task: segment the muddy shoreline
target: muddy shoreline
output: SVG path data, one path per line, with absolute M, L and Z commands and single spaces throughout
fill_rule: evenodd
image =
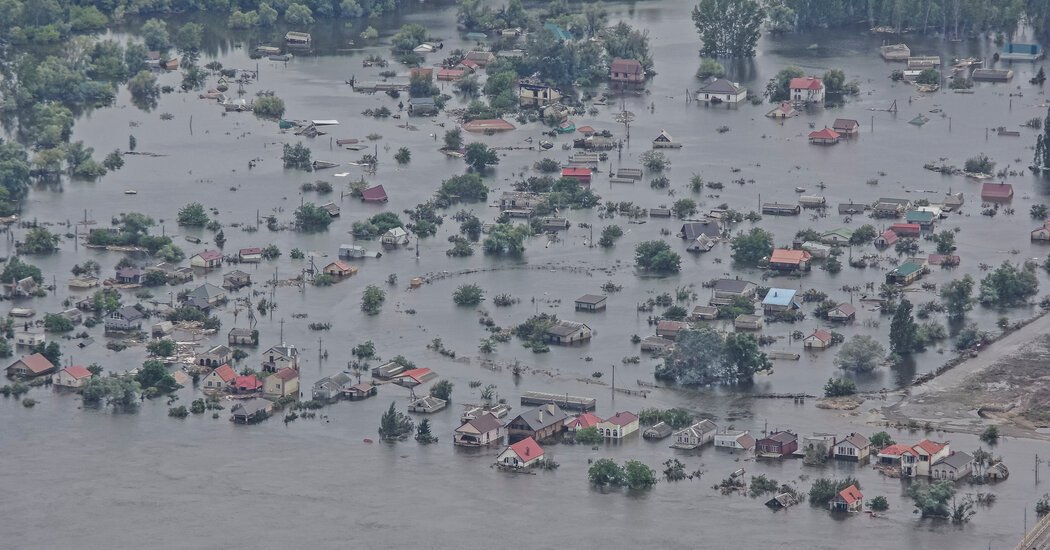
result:
M 920 425 L 931 424 L 938 430 L 976 434 L 995 424 L 1003 435 L 1050 441 L 1050 430 L 1046 429 L 1045 422 L 1034 422 L 1026 413 L 1033 413 L 1040 404 L 1039 394 L 1050 390 L 1050 368 L 1046 362 L 1050 354 L 1050 315 L 1044 312 L 1026 322 L 1023 326 L 1004 335 L 972 357 L 960 356 L 949 361 L 926 380 L 887 395 L 897 401 L 880 408 L 872 423 L 905 427 L 914 422 Z

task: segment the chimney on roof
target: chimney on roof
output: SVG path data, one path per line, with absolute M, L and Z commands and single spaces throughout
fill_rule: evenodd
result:
M 525 449 L 525 456 L 528 457 L 530 453 L 530 447 L 526 446 Z
M 538 411 L 538 421 L 541 422 L 543 421 L 544 411 L 545 407 L 541 407 Z

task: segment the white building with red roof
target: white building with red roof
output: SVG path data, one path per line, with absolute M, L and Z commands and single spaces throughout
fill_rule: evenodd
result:
M 812 334 L 804 339 L 803 344 L 805 349 L 825 349 L 832 346 L 833 342 L 833 337 L 831 333 L 824 329 L 816 329 Z
M 618 412 L 613 416 L 598 423 L 597 427 L 599 434 L 606 438 L 617 439 L 621 439 L 639 430 L 639 418 L 636 414 L 624 411 L 625 412 Z
M 825 86 L 820 78 L 812 76 L 792 78 L 789 83 L 790 99 L 796 103 L 812 103 L 823 104 L 825 97 Z
M 222 253 L 216 250 L 206 250 L 197 254 L 196 254 L 189 259 L 190 266 L 200 268 L 214 268 L 221 267 L 222 263 Z
M 529 467 L 537 463 L 544 455 L 544 449 L 531 437 L 529 437 L 509 446 L 497 456 L 497 465 L 514 468 L 522 468 Z
M 901 477 L 929 477 L 931 473 L 931 465 L 951 454 L 949 444 L 936 442 L 925 439 L 912 447 L 908 452 L 903 454 L 901 460 Z
M 83 387 L 92 376 L 91 372 L 86 367 L 75 365 L 63 369 L 56 374 L 53 378 L 52 383 L 56 386 L 72 388 L 78 388 Z

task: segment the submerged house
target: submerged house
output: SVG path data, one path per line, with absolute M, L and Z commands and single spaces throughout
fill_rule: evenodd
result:
M 842 460 L 857 461 L 863 461 L 867 459 L 870 453 L 870 442 L 868 438 L 860 434 L 852 433 L 840 441 L 836 442 L 834 446 L 834 458 Z
M 1014 192 L 1012 184 L 1003 183 L 983 183 L 981 191 L 981 198 L 986 201 L 993 202 L 1004 202 L 1009 201 L 1013 198 Z
M 575 299 L 574 304 L 576 311 L 587 311 L 592 312 L 601 311 L 606 309 L 607 297 L 603 295 L 586 294 Z
M 283 368 L 265 378 L 263 382 L 263 391 L 265 396 L 278 399 L 283 397 L 292 396 L 298 396 L 300 384 L 299 379 L 299 373 L 296 369 L 290 368 Z
M 532 466 L 540 461 L 543 457 L 544 451 L 537 441 L 530 437 L 510 445 L 497 456 L 496 463 L 501 466 L 520 469 Z
M 39 353 L 34 354 L 20 358 L 6 368 L 6 373 L 9 378 L 21 378 L 28 379 L 46 375 L 53 373 L 56 369 L 55 365 L 43 355 Z
M 852 304 L 846 303 L 840 303 L 829 311 L 827 315 L 829 321 L 846 323 L 851 322 L 856 319 L 856 309 Z
M 365 189 L 361 193 L 361 198 L 362 202 L 383 203 L 388 202 L 388 196 L 382 184 L 381 184 Z
M 670 446 L 680 449 L 695 449 L 714 441 L 717 430 L 717 426 L 711 421 L 706 419 L 695 423 L 690 426 L 674 433 L 674 443 Z
M 732 430 L 724 429 L 716 432 L 713 440 L 715 448 L 721 448 L 733 450 L 742 450 L 746 451 L 754 449 L 756 441 L 753 436 L 751 436 L 747 430 Z
M 237 375 L 230 365 L 225 364 L 212 370 L 201 382 L 204 392 L 224 391 L 231 388 Z
M 430 395 L 426 395 L 411 402 L 407 409 L 410 412 L 422 413 L 429 414 L 434 413 L 446 407 L 448 403 L 447 401 Z
M 829 331 L 822 329 L 816 329 L 811 335 L 803 339 L 803 345 L 805 349 L 825 349 L 831 347 L 833 343 L 833 339 L 832 335 Z
M 190 256 L 189 262 L 190 266 L 194 267 L 207 269 L 221 267 L 222 261 L 222 256 L 221 252 L 214 250 L 206 250 L 191 257 Z
M 894 245 L 898 240 L 898 235 L 892 229 L 888 229 L 878 236 L 873 242 L 874 246 L 880 249 L 884 249 Z
M 557 405 L 553 403 L 548 403 L 522 412 L 507 423 L 507 436 L 513 441 L 530 438 L 540 441 L 554 436 L 561 432 L 567 419 L 566 413 Z
M 860 124 L 858 121 L 853 119 L 838 118 L 835 119 L 831 128 L 840 135 L 848 137 L 858 134 L 860 130 Z
M 886 284 L 898 284 L 904 286 L 908 285 L 918 280 L 926 271 L 926 267 L 913 262 L 906 262 L 901 264 L 886 274 Z
M 826 145 L 836 144 L 840 139 L 840 134 L 833 129 L 825 127 L 824 129 L 811 132 L 808 135 L 808 139 L 811 144 Z
M 654 149 L 668 148 L 673 149 L 681 148 L 682 144 L 674 140 L 670 134 L 665 130 L 661 130 L 660 134 L 653 140 L 652 145 Z
M 711 80 L 699 89 L 696 94 L 696 99 L 699 101 L 712 104 L 725 103 L 729 105 L 736 105 L 747 100 L 747 88 L 723 78 L 716 78 Z
M 762 308 L 764 313 L 769 314 L 773 314 L 793 310 L 800 309 L 801 305 L 796 299 L 797 290 L 793 289 L 774 288 L 770 288 L 762 302 Z
M 952 451 L 949 455 L 937 461 L 931 466 L 930 477 L 934 480 L 942 480 L 957 481 L 962 480 L 970 476 L 974 470 L 974 457 L 965 452 L 959 451 Z
M 281 343 L 281 345 L 276 345 L 263 352 L 262 370 L 265 372 L 277 372 L 285 368 L 291 368 L 299 371 L 299 351 L 295 346 Z
M 600 422 L 596 426 L 600 435 L 606 438 L 615 439 L 621 439 L 639 430 L 639 417 L 633 413 L 629 412 L 617 412 L 615 415 Z
M 545 336 L 548 342 L 556 344 L 573 344 L 588 341 L 592 336 L 592 331 L 590 327 L 584 323 L 568 321 L 561 321 L 547 329 Z
M 231 420 L 237 423 L 247 424 L 259 422 L 267 418 L 272 410 L 272 402 L 261 398 L 254 398 L 240 401 L 231 408 Z
M 106 333 L 113 331 L 121 332 L 136 331 L 141 330 L 142 320 L 146 317 L 141 311 L 133 306 L 125 306 L 115 310 L 106 316 L 104 323 Z
M 792 78 L 789 82 L 789 88 L 791 100 L 797 104 L 823 104 L 825 97 L 825 86 L 821 79 L 817 77 L 809 76 Z
M 829 501 L 829 507 L 832 511 L 843 512 L 857 512 L 861 511 L 863 504 L 863 495 L 855 485 L 851 485 L 841 491 Z
M 251 275 L 241 270 L 234 270 L 224 275 L 223 280 L 223 288 L 230 290 L 236 290 L 251 285 Z
M 639 84 L 645 81 L 646 74 L 642 65 L 639 61 L 632 59 L 625 59 L 615 58 L 610 65 L 610 81 L 625 84 Z
M 810 260 L 814 259 L 811 254 L 803 250 L 775 249 L 770 257 L 770 269 L 777 271 L 810 271 Z
M 656 331 L 656 335 L 660 337 L 672 340 L 675 340 L 680 332 L 684 330 L 689 330 L 691 327 L 688 322 L 663 319 L 657 323 Z
M 537 77 L 530 77 L 528 78 L 519 79 L 518 86 L 518 97 L 520 105 L 525 106 L 545 107 L 560 100 L 562 96 L 561 92 L 556 88 L 545 83 Z
M 712 289 L 712 296 L 709 303 L 717 306 L 728 305 L 738 298 L 754 299 L 758 288 L 756 284 L 752 282 L 738 279 L 720 279 L 714 282 Z
M 504 425 L 497 417 L 489 412 L 476 418 L 467 421 L 454 431 L 453 441 L 454 445 L 470 447 L 479 447 L 502 442 L 505 436 Z
M 930 477 L 931 465 L 951 454 L 949 444 L 936 442 L 924 439 L 901 455 L 901 477 Z
M 774 431 L 756 442 L 756 451 L 761 455 L 768 457 L 782 457 L 791 455 L 798 449 L 798 438 L 796 434 L 786 431 Z
M 781 120 L 798 116 L 799 113 L 791 103 L 786 101 L 780 103 L 777 107 L 766 113 L 765 117 Z
M 86 367 L 75 365 L 64 368 L 53 377 L 52 383 L 56 386 L 71 388 L 80 388 L 84 386 L 93 375 Z

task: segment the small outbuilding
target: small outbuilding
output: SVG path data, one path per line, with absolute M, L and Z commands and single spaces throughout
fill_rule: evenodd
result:
M 575 311 L 586 311 L 591 312 L 602 311 L 606 309 L 607 297 L 603 295 L 585 294 L 575 300 Z

